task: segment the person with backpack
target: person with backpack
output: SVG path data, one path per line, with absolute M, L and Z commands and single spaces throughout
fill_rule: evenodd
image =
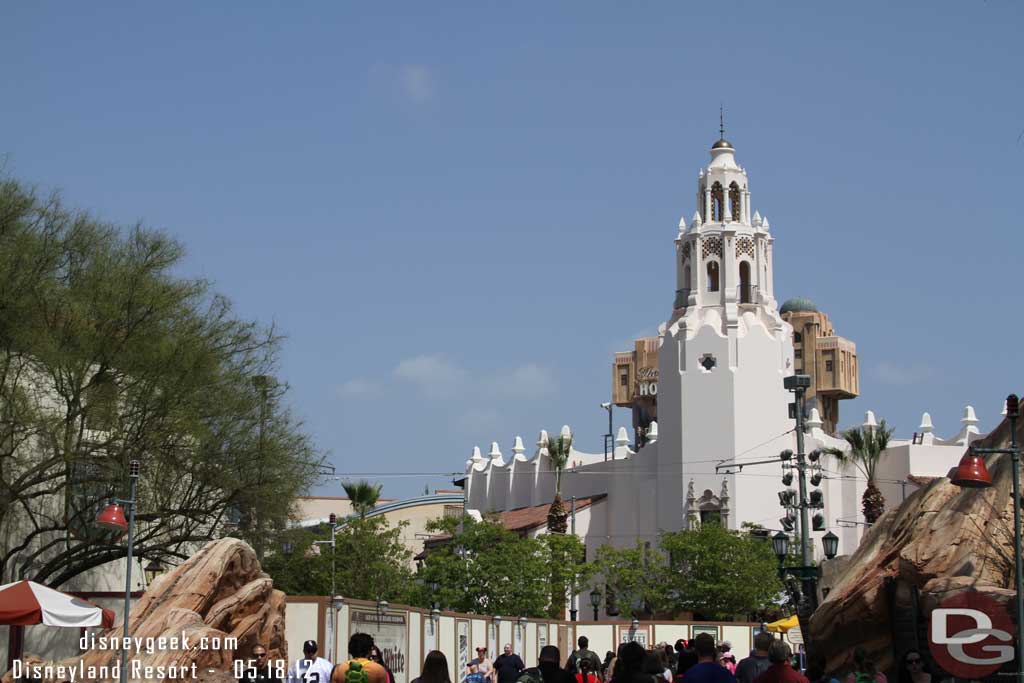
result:
M 348 644 L 349 660 L 336 666 L 330 676 L 331 683 L 389 683 L 389 676 L 384 667 L 369 658 L 374 647 L 374 642 L 371 635 L 363 633 L 356 633 L 351 636 Z
M 578 645 L 578 649 L 573 652 L 566 663 L 565 670 L 573 675 L 581 671 L 579 664 L 580 660 L 585 659 L 589 660 L 590 664 L 590 671 L 595 672 L 600 671 L 601 665 L 600 657 L 594 652 L 588 649 L 589 641 L 586 636 L 580 635 L 577 641 Z
M 517 683 L 575 683 L 573 675 L 564 670 L 560 663 L 560 653 L 557 647 L 552 645 L 547 645 L 540 649 L 537 667 L 528 668 L 522 672 L 517 680 Z

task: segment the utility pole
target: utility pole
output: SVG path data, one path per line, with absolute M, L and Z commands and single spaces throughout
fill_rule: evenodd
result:
M 797 605 L 798 616 L 805 633 L 808 621 L 817 606 L 817 583 L 819 568 L 811 565 L 811 537 L 810 510 L 824 510 L 823 493 L 817 487 L 808 495 L 808 485 L 819 487 L 823 477 L 820 461 L 822 451 L 816 449 L 809 454 L 805 453 L 804 422 L 804 406 L 806 393 L 812 379 L 807 375 L 792 375 L 783 379 L 784 388 L 794 393 L 794 402 L 789 404 L 790 416 L 795 422 L 797 452 L 795 465 L 789 464 L 794 455 L 793 450 L 783 450 L 777 459 L 748 462 L 725 462 L 715 466 L 715 471 L 737 472 L 748 466 L 776 463 L 781 459 L 783 466 L 782 485 L 791 487 L 793 479 L 792 468 L 797 470 L 798 490 L 787 489 L 779 492 L 779 501 L 787 513 L 780 521 L 784 529 L 772 536 L 772 544 L 779 563 L 778 573 Z M 794 511 L 798 507 L 800 512 L 799 524 L 801 567 L 785 567 L 790 545 L 790 533 L 794 530 L 796 522 Z M 838 537 L 830 532 L 822 538 L 826 559 L 834 559 L 838 549 Z M 826 531 L 826 526 L 823 512 L 814 513 L 814 531 Z M 795 579 L 799 581 L 801 587 L 797 591 Z
M 613 404 L 610 402 L 601 403 L 601 407 L 608 412 L 608 432 L 604 436 L 604 461 L 607 462 L 609 457 L 610 446 L 614 443 L 613 424 Z
M 800 529 L 801 563 L 803 567 L 811 567 L 811 544 L 809 518 L 809 502 L 807 496 L 807 487 L 806 474 L 807 466 L 805 458 L 803 413 L 805 391 L 810 386 L 809 375 L 794 375 L 786 379 L 787 388 L 795 393 L 795 417 L 796 425 L 798 490 L 800 514 Z M 805 574 L 802 578 L 802 590 L 805 601 L 809 602 L 812 613 L 816 602 L 816 591 L 815 582 Z
M 335 601 L 336 593 L 336 533 L 338 525 L 336 513 L 329 513 L 330 540 L 325 541 L 321 540 L 314 541 L 314 545 L 330 545 L 332 554 L 331 591 L 331 602 Z M 336 660 L 337 655 L 336 650 L 337 635 L 336 612 L 332 604 L 330 623 L 330 636 L 327 648 L 325 650 L 332 658 L 332 662 Z
M 571 565 L 573 568 L 573 575 L 571 584 L 570 607 L 570 620 L 573 622 L 577 621 L 577 615 L 575 575 L 575 570 L 576 556 L 571 559 Z M 574 494 L 571 498 L 571 525 L 570 530 L 573 537 L 576 535 L 576 497 Z

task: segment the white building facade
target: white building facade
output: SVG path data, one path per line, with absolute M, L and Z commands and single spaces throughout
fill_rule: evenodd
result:
M 733 145 L 721 138 L 711 148 L 711 161 L 697 176 L 696 211 L 689 222 L 681 221 L 675 240 L 677 279 L 673 313 L 659 328 L 658 422 L 652 424 L 648 443 L 637 452 L 630 450 L 625 429 L 620 427 L 613 452 L 606 462 L 603 455 L 572 451 L 563 480 L 563 500 L 607 494 L 607 499 L 591 514 L 605 516 L 583 535 L 589 551 L 604 544 L 622 547 L 645 541 L 656 547 L 660 533 L 686 528 L 711 517 L 736 530 L 745 522 L 779 530 L 782 465 L 746 465 L 758 461 L 778 459 L 781 450 L 796 450 L 795 422 L 788 411 L 794 396 L 784 388 L 783 380 L 794 372 L 793 328 L 780 317 L 773 289 L 773 238 L 768 220 L 752 209 L 748 175 L 736 160 Z M 554 470 L 547 452 L 547 433 L 541 432 L 532 456 L 527 456 L 522 440 L 517 436 L 507 459 L 495 442 L 486 456 L 475 448 L 466 466 L 467 508 L 485 513 L 549 504 L 554 494 Z M 911 475 L 944 475 L 959 459 L 968 443 L 980 437 L 972 409 L 967 407 L 968 422 L 953 439 L 935 439 L 927 413 L 921 426 L 923 437 L 893 442 L 876 476 L 891 508 L 913 482 L 897 486 Z M 852 553 L 864 530 L 860 501 L 867 483 L 853 466 L 841 466 L 833 456 L 822 456 L 823 519 L 840 538 L 840 554 Z M 806 419 L 805 450 L 848 447 L 844 441 L 826 434 L 816 409 Z M 814 533 L 816 552 L 820 555 L 823 530 Z

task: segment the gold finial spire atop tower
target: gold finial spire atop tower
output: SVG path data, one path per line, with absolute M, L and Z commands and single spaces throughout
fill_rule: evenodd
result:
M 712 147 L 713 150 L 718 149 L 733 149 L 732 145 L 724 137 L 724 106 L 720 104 L 720 137 L 718 141 L 716 141 Z

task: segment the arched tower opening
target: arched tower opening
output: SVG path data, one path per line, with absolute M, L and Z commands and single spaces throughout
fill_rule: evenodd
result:
M 724 209 L 724 191 L 721 183 L 716 181 L 712 186 L 711 191 L 711 206 L 712 220 L 718 222 L 723 221 Z
M 745 260 L 739 262 L 739 302 L 743 304 L 753 303 L 753 289 L 751 285 L 751 274 L 750 263 Z
M 729 187 L 729 197 L 730 213 L 732 221 L 742 221 L 742 206 L 740 189 L 737 183 L 734 180 Z
M 712 260 L 708 262 L 706 268 L 707 274 L 708 292 L 715 292 L 719 291 L 720 266 L 717 261 Z

